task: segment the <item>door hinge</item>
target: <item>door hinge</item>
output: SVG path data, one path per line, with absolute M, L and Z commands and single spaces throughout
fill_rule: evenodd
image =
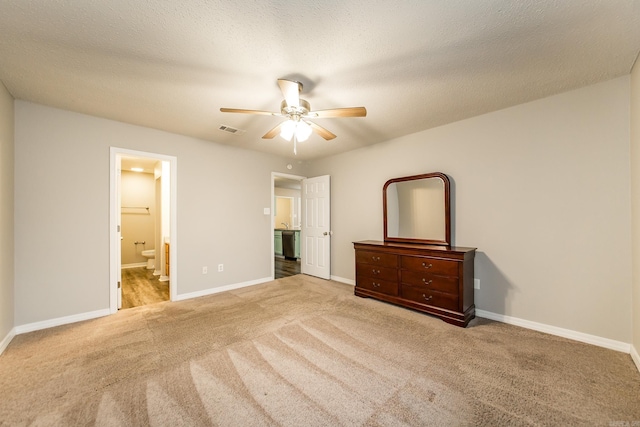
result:
M 121 287 L 121 283 L 122 282 L 118 281 L 118 289 L 122 288 Z

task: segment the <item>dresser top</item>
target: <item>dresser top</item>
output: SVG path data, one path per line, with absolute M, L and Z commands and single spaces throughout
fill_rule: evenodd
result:
M 449 253 L 464 253 L 476 251 L 476 248 L 467 247 L 445 246 L 431 245 L 407 243 L 388 242 L 372 240 L 366 240 L 364 241 L 352 242 L 356 245 L 359 244 L 384 248 L 411 249 L 435 251 L 439 251 Z

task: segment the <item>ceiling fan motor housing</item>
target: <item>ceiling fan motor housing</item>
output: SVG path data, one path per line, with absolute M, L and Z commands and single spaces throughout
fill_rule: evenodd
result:
M 289 106 L 285 100 L 282 101 L 281 106 L 281 111 L 282 115 L 287 117 L 293 120 L 297 120 L 301 117 L 307 116 L 310 110 L 310 104 L 305 100 L 299 99 L 299 106 Z

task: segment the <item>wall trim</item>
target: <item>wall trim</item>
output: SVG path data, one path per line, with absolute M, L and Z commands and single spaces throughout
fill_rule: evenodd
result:
M 110 315 L 111 313 L 109 309 L 103 309 L 99 310 L 68 316 L 37 322 L 21 325 L 14 328 L 17 335 L 30 332 L 49 328 L 93 319 Z
M 0 355 L 1 355 L 16 335 L 16 328 L 12 328 L 2 341 L 0 341 Z
M 271 277 L 268 277 L 259 279 L 228 285 L 203 290 L 185 294 L 178 294 L 173 301 L 181 301 L 185 300 L 219 293 L 251 286 L 264 283 L 273 281 L 274 279 Z
M 546 333 L 606 348 L 622 352 L 629 354 L 631 350 L 631 344 L 605 338 L 571 330 L 531 321 L 509 316 L 476 309 L 476 316 L 489 319 Z
M 640 373 L 640 356 L 637 350 L 634 345 L 631 345 L 630 348 L 630 354 L 634 363 L 635 363 L 636 367 Z
M 351 279 L 347 279 L 339 276 L 335 276 L 333 274 L 330 278 L 331 280 L 346 284 L 348 285 L 355 286 L 355 281 Z
M 146 267 L 147 265 L 146 261 L 141 263 L 136 263 L 126 264 L 122 264 L 121 267 L 123 269 L 135 268 L 140 267 Z

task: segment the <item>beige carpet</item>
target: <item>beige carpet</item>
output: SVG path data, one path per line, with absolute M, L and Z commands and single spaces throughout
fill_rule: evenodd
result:
M 368 299 L 355 297 L 351 286 L 299 275 L 244 289 L 176 303 L 170 302 L 120 311 L 117 315 L 17 336 L 0 357 L 0 418 L 2 425 L 193 426 L 374 426 L 625 425 L 640 421 L 640 376 L 629 355 L 479 318 L 464 330 L 428 316 Z

